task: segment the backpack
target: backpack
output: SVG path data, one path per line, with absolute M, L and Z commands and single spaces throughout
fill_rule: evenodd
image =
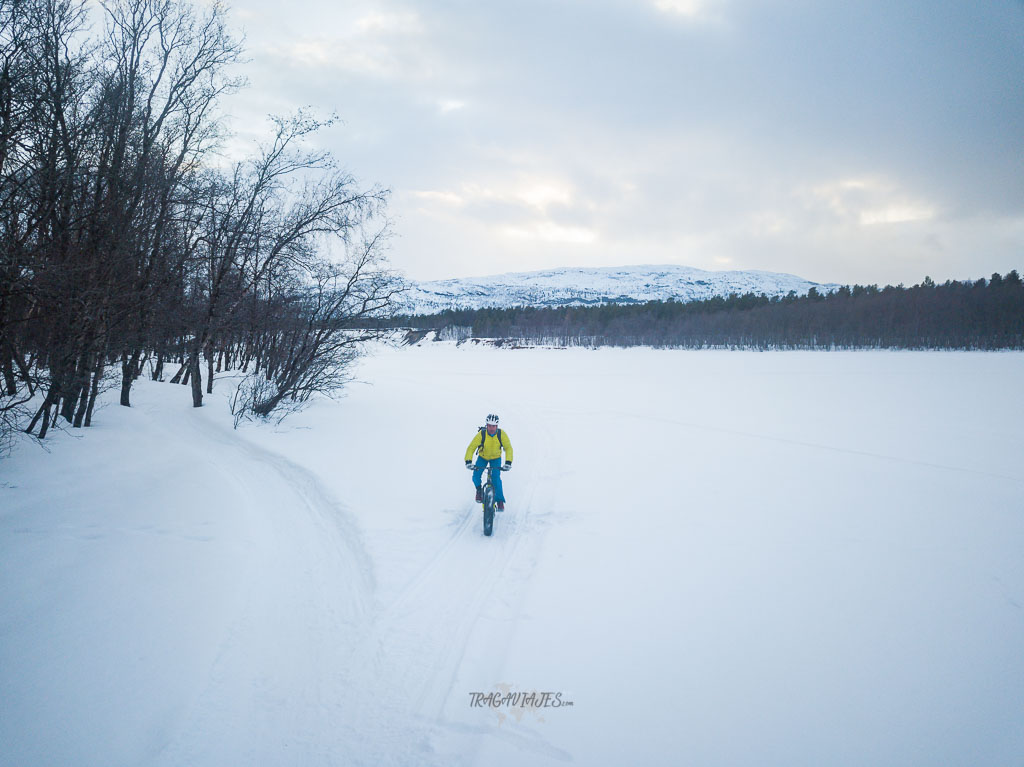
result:
M 484 440 L 487 435 L 486 432 L 486 426 L 484 427 L 480 427 L 479 431 L 481 432 L 481 444 L 477 450 L 478 454 L 482 449 L 484 445 Z M 501 430 L 499 427 L 496 431 L 496 435 L 498 439 L 500 447 L 503 449 L 503 443 L 501 437 Z

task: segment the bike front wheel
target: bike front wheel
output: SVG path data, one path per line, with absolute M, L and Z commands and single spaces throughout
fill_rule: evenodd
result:
M 483 531 L 485 536 L 491 536 L 493 531 L 493 522 L 495 510 L 494 491 L 490 484 L 485 486 L 483 496 Z

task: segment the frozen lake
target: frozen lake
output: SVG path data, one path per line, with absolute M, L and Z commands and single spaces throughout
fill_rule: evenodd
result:
M 232 432 L 224 378 L 204 409 L 192 410 L 186 388 L 140 381 L 132 410 L 108 406 L 90 431 L 54 435 L 50 455 L 24 444 L 0 468 L 0 740 L 15 764 L 534 764 L 855 765 L 1012 764 L 1024 753 L 1024 357 L 1010 353 L 505 350 L 438 343 L 377 353 L 363 361 L 345 399 L 319 402 L 277 427 L 248 425 Z M 496 412 L 515 449 L 514 469 L 505 476 L 508 508 L 485 539 L 462 453 L 489 412 Z M 567 705 L 527 708 L 511 705 L 533 691 Z M 502 705 L 486 707 L 475 693 L 498 693 Z

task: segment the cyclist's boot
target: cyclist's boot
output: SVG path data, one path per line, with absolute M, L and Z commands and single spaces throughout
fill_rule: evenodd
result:
M 483 493 L 482 487 L 476 487 L 476 491 L 475 502 L 483 502 L 483 497 L 482 493 Z
M 501 512 L 504 511 L 505 505 L 506 504 L 502 501 L 498 501 L 500 502 L 497 502 L 497 511 Z

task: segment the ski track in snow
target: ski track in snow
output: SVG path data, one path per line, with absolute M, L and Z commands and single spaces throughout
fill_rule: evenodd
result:
M 353 755 L 354 764 L 473 764 L 474 743 L 480 736 L 494 734 L 488 729 L 467 728 L 446 718 L 445 711 L 474 633 L 485 615 L 502 625 L 512 623 L 518 615 L 523 582 L 527 579 L 540 542 L 533 519 L 537 480 L 519 489 L 524 501 L 496 514 L 493 536 L 483 536 L 480 505 L 467 503 L 453 532 L 391 600 L 376 611 L 349 665 L 355 675 L 347 686 L 356 717 L 346 724 L 346 742 L 359 744 Z M 488 636 L 485 640 L 494 680 L 505 655 L 500 637 Z M 540 739 L 514 738 L 519 748 L 550 754 L 561 754 Z M 452 733 L 462 736 L 456 748 L 437 754 L 434 743 Z
M 204 418 L 200 435 L 198 425 L 185 425 L 177 435 L 186 444 L 212 439 L 218 448 L 204 457 L 257 509 L 274 508 L 276 517 L 253 522 L 264 527 L 258 558 L 245 576 L 249 580 L 246 600 L 224 637 L 206 685 L 194 702 L 184 727 L 167 743 L 158 764 L 226 764 L 242 756 L 256 763 L 278 749 L 301 753 L 304 764 L 335 763 L 331 752 L 321 750 L 322 733 L 330 730 L 332 719 L 340 714 L 327 692 L 346 656 L 346 646 L 366 621 L 374 587 L 371 562 L 361 544 L 357 528 L 309 472 L 285 459 L 238 439 L 209 418 Z M 246 462 L 231 462 L 231 467 L 245 466 L 244 476 L 232 475 L 220 453 L 243 453 Z M 285 743 L 266 742 L 266 733 L 291 733 Z M 304 697 L 299 702 L 291 698 L 297 691 Z M 289 534 L 304 529 L 304 537 Z M 301 549 L 290 545 L 298 539 Z
M 292 763 L 376 765 L 472 764 L 479 738 L 498 735 L 522 750 L 564 760 L 569 755 L 537 737 L 527 737 L 496 728 L 475 727 L 447 720 L 444 712 L 480 617 L 509 626 L 516 617 L 544 525 L 533 521 L 538 480 L 528 478 L 517 490 L 518 503 L 496 516 L 493 536 L 483 537 L 480 504 L 466 503 L 450 536 L 387 604 L 378 604 L 371 559 L 362 543 L 358 526 L 332 497 L 315 474 L 283 456 L 248 441 L 206 416 L 200 424 L 180 426 L 169 435 L 187 444 L 212 439 L 218 448 L 205 457 L 256 508 L 265 508 L 270 497 L 281 516 L 259 524 L 288 526 L 290 535 L 269 535 L 275 549 L 260 552 L 279 566 L 252 568 L 246 603 L 231 621 L 205 686 L 194 701 L 181 729 L 170 737 L 156 764 L 223 764 L 234 759 L 286 759 Z M 487 637 L 491 678 L 497 681 L 504 656 L 501 637 Z M 248 467 L 244 476 L 232 475 L 219 451 L 242 453 Z M 298 529 L 307 528 L 305 551 L 280 551 Z M 288 742 L 274 743 L 263 740 L 267 732 L 291 732 Z M 436 739 L 458 739 L 444 754 L 435 752 Z M 281 624 L 292 624 L 282 640 Z M 550 454 L 536 464 L 550 466 Z M 299 702 L 288 696 L 302 690 Z

